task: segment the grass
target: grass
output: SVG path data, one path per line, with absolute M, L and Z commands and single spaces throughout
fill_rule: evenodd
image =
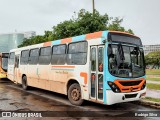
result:
M 144 99 L 144 100 L 156 102 L 160 102 L 160 99 L 156 98 L 146 97 L 142 99 Z
M 153 81 L 159 81 L 160 83 L 160 78 L 154 78 L 148 77 L 145 79 Z
M 160 78 L 155 78 L 149 75 L 154 75 L 152 76 L 156 75 L 160 75 L 160 69 L 146 69 L 147 80 L 158 81 L 160 81 Z
M 160 75 L 160 69 L 146 69 L 146 74 L 149 75 Z
M 148 83 L 147 86 L 148 89 L 156 90 L 160 90 L 160 84 L 158 84 Z

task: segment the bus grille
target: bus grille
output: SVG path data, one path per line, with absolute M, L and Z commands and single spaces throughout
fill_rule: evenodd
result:
M 142 81 L 143 80 L 140 80 L 136 81 L 126 81 L 128 82 L 122 81 L 124 82 L 120 81 L 119 83 L 124 86 L 132 86 L 139 85 Z
M 145 79 L 143 78 L 136 80 L 115 80 L 114 83 L 119 87 L 120 91 L 125 93 L 130 92 L 134 92 L 139 91 L 143 88 L 142 87 L 145 83 Z

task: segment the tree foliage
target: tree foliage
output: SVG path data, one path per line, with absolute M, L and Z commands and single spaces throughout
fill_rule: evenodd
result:
M 146 65 L 155 65 L 160 66 L 160 51 L 154 51 L 156 52 L 152 52 L 145 56 L 145 59 Z
M 123 27 L 122 28 L 121 24 L 123 21 L 123 19 L 119 19 L 117 16 L 116 18 L 110 17 L 106 14 L 102 15 L 97 11 L 93 14 L 83 9 L 78 12 L 77 16 L 74 16 L 69 20 L 64 21 L 60 23 L 55 26 L 53 26 L 53 31 L 45 31 L 45 33 L 43 36 L 37 35 L 39 36 L 35 36 L 29 39 L 25 39 L 24 42 L 18 47 L 21 47 L 34 44 L 60 39 L 75 36 L 90 33 L 98 31 L 109 30 L 120 31 L 127 32 L 133 34 L 133 32 L 131 29 L 127 30 Z

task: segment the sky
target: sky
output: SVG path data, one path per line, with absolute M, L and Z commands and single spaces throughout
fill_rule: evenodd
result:
M 74 12 L 78 12 L 81 9 L 85 9 L 92 12 L 92 0 L 0 0 L 0 33 L 11 33 L 17 31 L 17 32 L 36 31 L 36 35 L 43 35 L 45 30 L 52 30 L 52 27 L 65 20 L 69 20 L 74 14 Z M 159 39 L 160 31 L 160 0 L 95 0 L 95 7 L 102 15 L 106 13 L 111 17 L 119 17 L 124 19 L 122 25 L 127 29 L 132 29 L 136 35 L 140 37 L 144 45 L 149 45 L 160 44 L 160 37 Z

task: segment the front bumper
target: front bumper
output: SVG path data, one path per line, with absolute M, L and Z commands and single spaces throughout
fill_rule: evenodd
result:
M 7 75 L 5 74 L 0 74 L 0 79 L 3 78 L 7 78 Z
M 145 89 L 144 89 L 140 91 L 135 92 L 123 93 L 115 93 L 111 90 L 106 90 L 106 95 L 107 105 L 111 105 L 117 103 L 126 102 L 139 100 L 142 96 L 142 94 L 146 93 L 146 86 Z

